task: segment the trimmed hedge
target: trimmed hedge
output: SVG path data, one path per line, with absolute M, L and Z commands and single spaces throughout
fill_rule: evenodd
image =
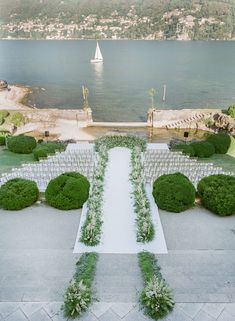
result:
M 180 173 L 176 173 L 172 174 L 167 174 L 163 175 L 156 179 L 153 185 L 153 196 L 159 208 L 167 211 L 174 212 L 178 213 L 190 208 L 194 205 L 196 192 L 193 185 L 186 176 Z
M 140 295 L 140 302 L 144 309 L 145 314 L 148 315 L 155 320 L 161 319 L 171 312 L 174 306 L 173 296 L 170 288 L 162 276 L 157 260 L 153 254 L 149 252 L 139 252 L 138 255 L 138 260 L 142 275 L 145 286 Z
M 1 186 L 0 191 L 0 207 L 7 210 L 19 210 L 32 205 L 33 204 L 38 200 L 39 195 L 39 191 L 36 183 L 32 181 L 25 179 L 20 178 L 17 178 L 10 180 Z
M 93 297 L 93 293 L 92 284 L 95 276 L 96 266 L 98 258 L 98 254 L 94 252 L 86 253 L 82 254 L 79 260 L 76 264 L 76 272 L 71 281 L 69 286 L 66 290 L 64 297 L 65 299 L 63 307 L 64 312 L 65 316 L 73 318 L 79 317 L 82 313 L 86 311 L 92 301 Z
M 206 158 L 210 157 L 215 153 L 215 149 L 213 145 L 210 143 L 206 141 L 202 141 L 198 142 L 194 142 L 189 145 L 194 149 L 195 155 L 197 157 L 202 158 Z
M 53 207 L 64 210 L 76 209 L 81 208 L 88 198 L 89 194 L 89 190 L 90 184 L 86 177 L 76 172 L 67 172 L 51 180 L 48 185 L 45 192 L 45 196 L 48 203 Z
M 37 144 L 35 138 L 30 136 L 18 135 L 20 136 L 13 136 L 8 138 L 7 141 L 7 146 L 9 150 L 15 153 L 24 154 L 29 154 L 33 151 Z
M 177 144 L 173 146 L 172 149 L 174 151 L 179 150 L 183 152 L 183 154 L 186 154 L 190 156 L 191 157 L 195 156 L 195 152 L 193 147 L 191 145 L 187 144 Z
M 230 146 L 231 142 L 231 140 L 230 135 L 229 135 L 225 133 L 220 133 L 218 134 L 214 134 L 209 136 L 206 141 L 210 143 L 214 146 L 215 150 L 215 153 L 220 154 L 226 154 Z
M 212 175 L 205 177 L 199 182 L 197 187 L 199 196 L 201 197 L 202 203 L 206 208 L 215 213 L 221 216 L 227 216 L 235 214 L 235 177 L 221 174 Z
M 6 145 L 6 138 L 4 136 L 0 136 L 0 146 L 2 146 Z
M 41 158 L 45 158 L 49 155 L 47 154 L 54 154 L 57 150 L 62 151 L 66 148 L 65 147 L 64 144 L 56 142 L 50 142 L 48 143 L 42 143 L 35 148 L 33 152 L 35 160 L 39 160 Z

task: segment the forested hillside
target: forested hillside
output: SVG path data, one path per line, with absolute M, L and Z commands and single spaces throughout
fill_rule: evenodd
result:
M 235 0 L 197 0 L 193 1 L 183 0 L 62 0 L 0 0 L 0 38 L 53 39 L 67 39 L 78 38 L 82 39 L 87 38 L 92 39 L 97 38 L 110 39 L 177 39 L 181 40 L 200 39 L 235 39 Z

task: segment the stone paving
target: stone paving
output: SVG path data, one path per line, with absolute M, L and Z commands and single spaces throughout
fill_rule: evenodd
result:
M 9 302 L 7 303 L 0 303 L 0 320 L 9 321 L 65 321 L 69 319 L 64 317 L 61 308 L 63 302 L 31 302 L 23 303 Z M 166 321 L 235 321 L 235 303 L 221 303 L 177 303 L 175 306 L 173 312 L 166 318 L 162 320 Z M 151 319 L 143 315 L 142 311 L 140 311 L 137 303 L 127 303 L 105 302 L 95 302 L 88 311 L 79 318 L 80 321 L 150 321 Z
M 72 254 L 73 247 L 79 222 L 80 211 L 63 212 L 44 206 L 36 206 L 17 213 L 0 211 L 0 262 L 0 321 L 65 321 L 61 308 L 64 292 L 75 270 L 75 263 L 79 256 Z M 160 212 L 162 222 L 169 253 L 165 255 L 157 255 L 164 276 L 173 290 L 176 304 L 173 312 L 164 321 L 235 321 L 235 245 L 234 241 L 235 217 L 220 218 L 202 209 L 194 209 L 180 214 Z M 142 282 L 135 255 L 119 255 L 101 254 L 97 267 L 97 272 L 94 285 L 96 300 L 87 313 L 80 318 L 81 321 L 150 321 L 139 308 L 138 294 L 142 287 Z

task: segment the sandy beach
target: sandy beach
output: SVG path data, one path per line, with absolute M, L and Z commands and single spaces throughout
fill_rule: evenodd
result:
M 29 93 L 30 93 L 31 89 L 27 87 L 25 87 L 18 85 L 9 86 L 9 90 L 4 90 L 0 91 L 0 109 L 14 110 L 15 109 L 23 110 L 27 109 L 31 109 L 31 108 L 23 104 L 22 102 Z

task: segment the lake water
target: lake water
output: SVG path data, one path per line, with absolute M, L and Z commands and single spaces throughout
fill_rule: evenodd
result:
M 228 107 L 228 105 L 235 102 L 235 42 L 212 42 L 146 41 L 99 41 L 100 46 L 104 59 L 103 65 L 91 64 L 89 60 L 93 57 L 96 45 L 96 41 L 0 41 L 0 78 L 8 80 L 8 82 L 28 85 L 33 88 L 33 93 L 29 98 L 29 104 L 35 105 L 39 108 L 80 108 L 82 104 L 82 85 L 86 85 L 90 90 L 89 102 L 92 109 L 94 119 L 101 121 L 145 121 L 150 102 L 148 91 L 152 87 L 157 90 L 156 103 L 157 107 L 164 109 L 201 108 Z M 164 83 L 167 87 L 166 102 L 162 101 Z

